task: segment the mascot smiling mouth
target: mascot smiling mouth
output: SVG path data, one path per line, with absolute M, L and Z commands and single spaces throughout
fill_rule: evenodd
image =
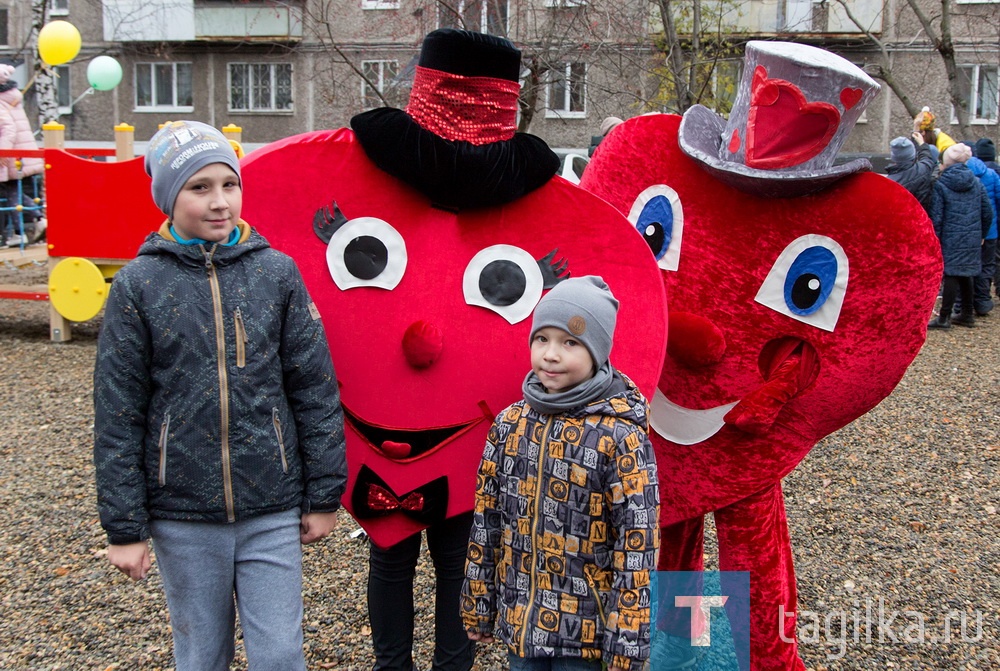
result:
M 770 430 L 780 412 L 788 402 L 812 385 L 818 376 L 820 367 L 818 353 L 810 343 L 795 337 L 781 337 L 770 341 L 762 348 L 758 363 L 764 382 L 737 401 L 702 409 L 688 408 L 671 401 L 657 388 L 651 403 L 650 425 L 657 434 L 669 441 L 682 445 L 693 445 L 712 438 L 727 423 L 744 432 L 761 435 Z
M 353 433 L 362 438 L 372 449 L 390 459 L 401 461 L 426 456 L 442 448 L 487 419 L 492 421 L 493 416 L 485 416 L 457 425 L 436 428 L 420 429 L 396 429 L 368 424 L 344 405 L 345 423 Z

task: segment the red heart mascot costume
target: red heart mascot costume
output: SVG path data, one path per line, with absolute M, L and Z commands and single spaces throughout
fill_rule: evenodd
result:
M 666 341 L 665 294 L 655 259 L 624 216 L 603 201 L 555 176 L 559 160 L 539 138 L 515 132 L 521 53 L 503 38 L 443 29 L 425 37 L 408 107 L 375 109 L 352 118 L 352 128 L 298 135 L 254 152 L 244 161 L 245 211 L 274 246 L 296 259 L 325 324 L 345 409 L 349 478 L 344 504 L 370 536 L 369 609 L 377 670 L 411 671 L 413 663 L 413 581 L 424 528 L 436 575 L 434 669 L 470 669 L 473 651 L 459 618 L 458 597 L 463 577 L 477 470 L 492 420 L 521 394 L 521 383 L 530 366 L 528 340 L 531 313 L 544 291 L 570 275 L 600 274 L 622 302 L 612 360 L 649 396 L 655 389 Z
M 652 406 L 652 435 L 661 477 L 661 570 L 699 571 L 702 567 L 703 515 L 713 512 L 718 530 L 720 570 L 750 572 L 750 669 L 803 670 L 796 643 L 796 590 L 781 481 L 818 441 L 871 409 L 892 391 L 923 343 L 941 274 L 940 252 L 930 223 L 919 203 L 902 188 L 870 170 L 867 160 L 834 166 L 834 157 L 867 103 L 878 94 L 878 85 L 850 62 L 823 50 L 798 44 L 750 42 L 740 91 L 728 121 L 699 105 L 684 114 L 639 116 L 617 127 L 600 145 L 580 184 L 625 212 L 658 258 L 671 307 L 667 356 Z

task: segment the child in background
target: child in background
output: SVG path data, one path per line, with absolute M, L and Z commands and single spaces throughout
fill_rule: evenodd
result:
M 635 385 L 608 362 L 619 304 L 600 277 L 590 276 L 562 281 L 541 300 L 534 311 L 530 342 L 532 368 L 523 385 L 524 398 L 500 413 L 491 429 L 477 480 L 476 502 L 460 610 L 470 639 L 488 643 L 499 637 L 508 647 L 511 671 L 560 669 L 601 670 L 603 661 L 612 671 L 639 669 L 650 654 L 650 571 L 655 568 L 658 545 L 658 482 L 653 450 L 647 436 L 648 404 Z
M 177 671 L 226 671 L 234 655 L 235 611 L 238 607 L 250 671 L 304 671 L 301 543 L 314 543 L 332 530 L 346 481 L 343 422 L 338 389 L 323 327 L 293 260 L 274 249 L 240 217 L 242 198 L 239 163 L 231 144 L 217 129 L 194 121 L 177 121 L 164 126 L 150 141 L 145 166 L 152 179 L 153 200 L 168 218 L 113 280 L 99 340 L 95 376 L 95 465 L 100 519 L 108 538 L 110 563 L 136 581 L 145 577 L 151 566 L 149 542 L 151 537 L 168 601 Z

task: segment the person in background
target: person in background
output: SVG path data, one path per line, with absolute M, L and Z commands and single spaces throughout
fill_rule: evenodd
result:
M 38 242 L 45 234 L 45 222 L 27 194 L 35 191 L 27 186 L 32 176 L 42 174 L 44 165 L 43 159 L 34 157 L 17 158 L 4 156 L 0 161 L 0 180 L 3 184 L 0 194 L 5 197 L 4 208 L 13 208 L 18 204 L 25 206 L 20 215 L 15 211 L 7 209 L 1 214 L 2 234 L 6 237 L 8 246 L 16 246 Z M 0 63 L 0 149 L 35 150 L 39 149 L 23 106 L 23 96 L 13 79 L 14 67 Z
M 588 157 L 592 157 L 597 147 L 604 138 L 616 127 L 624 121 L 620 118 L 615 116 L 609 116 L 602 120 L 600 128 L 600 135 L 595 136 L 591 136 L 591 143 L 588 152 Z
M 930 321 L 927 328 L 940 329 L 951 328 L 952 323 L 964 326 L 974 326 L 973 301 L 973 281 L 981 269 L 981 246 L 993 220 L 993 211 L 985 189 L 966 164 L 972 152 L 967 145 L 959 143 L 946 148 L 942 158 L 942 171 L 934 185 L 931 218 L 940 243 L 944 264 L 944 280 L 941 309 L 938 316 Z M 962 310 L 958 317 L 952 318 L 952 312 L 958 292 L 961 292 Z
M 981 271 L 974 279 L 974 301 L 973 305 L 976 316 L 983 317 L 987 316 L 995 306 L 991 296 L 991 286 L 996 270 L 998 228 L 997 221 L 997 213 L 1000 213 L 1000 176 L 974 155 L 965 163 L 984 187 L 994 212 L 992 223 L 981 246 Z M 960 304 L 955 306 L 960 309 Z
M 913 130 L 922 134 L 926 142 L 936 147 L 943 161 L 943 154 L 946 149 L 957 142 L 939 128 L 935 127 L 936 119 L 935 115 L 926 106 L 914 117 L 913 126 Z
M 1000 164 L 996 164 L 996 148 L 992 139 L 988 138 L 981 138 L 976 142 L 975 151 L 976 157 L 980 159 L 991 169 L 1000 176 Z M 992 279 L 994 296 L 1000 299 L 1000 244 L 997 244 L 996 255 L 994 258 L 994 273 Z
M 908 190 L 921 204 L 929 215 L 930 212 L 934 181 L 937 171 L 937 160 L 920 132 L 914 131 L 909 138 L 899 136 L 890 141 L 890 163 L 887 169 L 887 176 Z

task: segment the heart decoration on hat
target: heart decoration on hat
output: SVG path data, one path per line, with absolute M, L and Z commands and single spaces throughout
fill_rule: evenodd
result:
M 754 71 L 747 127 L 746 163 L 749 167 L 764 169 L 787 168 L 804 162 L 821 153 L 836 132 L 840 122 L 840 114 L 836 107 L 826 102 L 808 102 L 800 89 L 790 82 L 779 79 L 769 79 L 765 68 L 759 65 Z

